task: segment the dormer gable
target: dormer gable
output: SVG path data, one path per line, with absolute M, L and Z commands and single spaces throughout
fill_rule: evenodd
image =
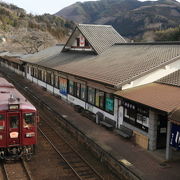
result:
M 87 39 L 77 27 L 76 28 L 70 37 L 63 49 L 63 51 L 73 50 L 74 51 L 89 51 L 93 52 L 94 50 L 93 48 Z
M 97 55 L 101 54 L 103 52 L 108 49 L 116 43 L 126 43 L 125 39 L 111 26 L 107 25 L 101 25 L 83 24 L 79 24 L 75 29 L 68 40 L 64 47 L 62 51 L 63 52 L 71 50 L 76 51 L 89 51 L 93 52 Z

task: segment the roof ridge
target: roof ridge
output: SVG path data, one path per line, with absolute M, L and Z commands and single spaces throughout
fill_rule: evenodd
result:
M 161 41 L 157 42 L 138 42 L 124 43 L 115 43 L 114 46 L 117 45 L 180 45 L 180 41 Z
M 105 25 L 91 24 L 78 24 L 78 26 L 88 26 L 101 27 L 113 27 L 110 25 Z

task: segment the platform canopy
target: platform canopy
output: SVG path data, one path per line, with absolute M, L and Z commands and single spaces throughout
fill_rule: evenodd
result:
M 172 122 L 177 124 L 180 125 L 180 107 L 179 107 L 175 109 L 169 114 L 169 120 L 172 121 Z

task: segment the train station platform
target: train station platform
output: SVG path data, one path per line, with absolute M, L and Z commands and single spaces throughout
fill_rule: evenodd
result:
M 18 83 L 21 83 L 22 88 L 27 88 L 31 90 L 35 94 L 43 101 L 47 104 L 51 106 L 51 108 L 59 113 L 75 126 L 83 132 L 90 138 L 94 141 L 106 151 L 110 153 L 114 158 L 123 163 L 127 166 L 133 171 L 138 174 L 138 176 L 145 180 L 180 180 L 180 160 L 172 162 L 164 162 L 163 158 L 161 157 L 162 153 L 160 151 L 150 152 L 141 148 L 138 145 L 134 144 L 132 140 L 127 140 L 111 131 L 110 131 L 90 120 L 74 110 L 74 108 L 69 104 L 54 96 L 50 93 L 44 90 L 40 87 L 26 79 L 8 70 L 0 68 L 0 72 L 2 71 L 7 74 L 11 74 L 14 79 L 21 79 Z

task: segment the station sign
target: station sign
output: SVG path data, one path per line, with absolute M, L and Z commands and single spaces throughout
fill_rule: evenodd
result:
M 180 125 L 172 124 L 171 128 L 170 141 L 170 145 L 178 150 L 180 150 Z
M 8 107 L 9 105 L 9 110 L 18 110 L 19 108 L 19 104 L 9 104 Z

